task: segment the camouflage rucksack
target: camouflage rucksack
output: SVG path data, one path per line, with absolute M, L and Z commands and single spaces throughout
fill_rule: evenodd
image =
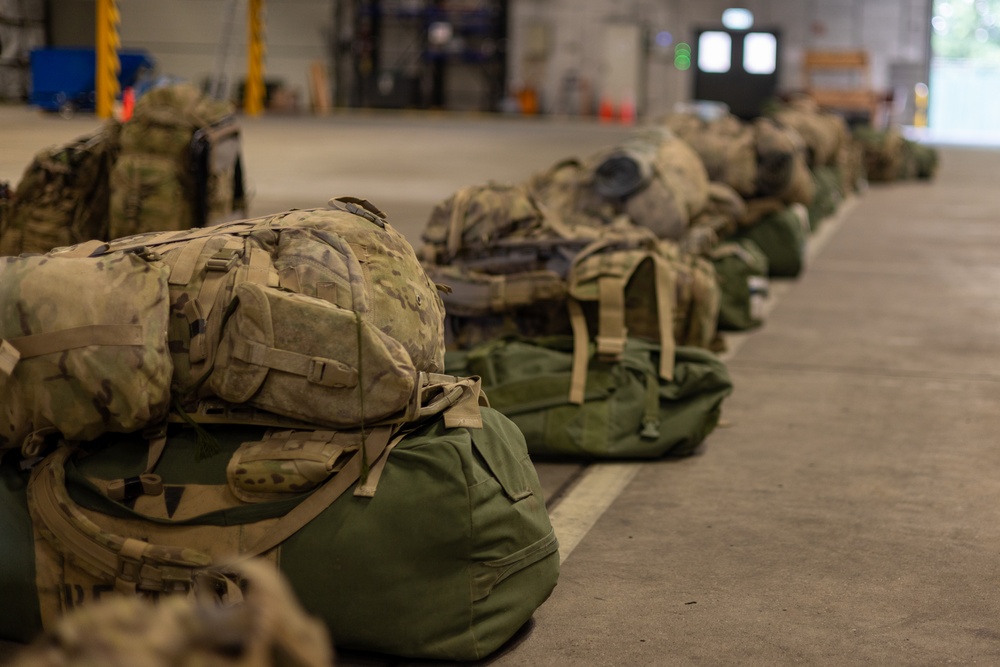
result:
M 37 450 L 37 435 L 58 431 L 70 439 L 90 439 L 106 431 L 132 431 L 161 422 L 171 405 L 210 397 L 322 426 L 337 427 L 407 419 L 420 407 L 420 394 L 428 378 L 443 369 L 443 307 L 439 296 L 405 239 L 386 223 L 382 213 L 361 199 L 330 200 L 332 208 L 296 211 L 201 229 L 126 237 L 110 243 L 90 242 L 37 257 L 8 258 L 0 263 L 0 448 L 23 445 L 26 452 Z M 64 286 L 71 281 L 76 289 L 68 294 Z
M 664 125 L 689 144 L 700 157 L 707 171 L 709 180 L 726 183 L 743 196 L 752 196 L 757 190 L 758 173 L 755 132 L 751 125 L 730 114 L 707 120 L 694 113 L 672 113 L 664 120 Z
M 240 145 L 240 129 L 231 104 L 207 97 L 191 84 L 176 84 L 155 88 L 139 98 L 132 117 L 121 126 L 121 153 L 114 167 L 111 182 L 110 239 L 151 231 L 182 230 L 231 220 L 246 214 L 247 202 Z
M 814 185 L 807 160 L 806 148 L 800 135 L 793 129 L 768 118 L 761 117 L 753 122 L 758 160 L 757 196 L 776 197 L 789 204 L 800 203 L 808 206 L 812 202 L 814 195 Z
M 677 240 L 684 234 L 694 216 L 705 207 L 708 195 L 708 175 L 699 157 L 690 146 L 665 127 L 651 127 L 638 131 L 621 143 L 588 159 L 586 173 L 586 188 L 612 206 L 614 215 L 624 215 L 632 224 L 651 230 L 657 237 Z M 548 206 L 557 216 L 561 214 L 558 206 Z M 538 196 L 546 204 L 550 204 L 543 197 Z
M 64 145 L 47 148 L 37 153 L 11 194 L 5 221 L 0 215 L 0 255 L 17 255 L 23 253 L 44 253 L 57 247 L 69 245 L 96 238 L 107 238 L 110 174 L 118 152 L 119 123 L 113 120 L 107 122 L 97 130 Z

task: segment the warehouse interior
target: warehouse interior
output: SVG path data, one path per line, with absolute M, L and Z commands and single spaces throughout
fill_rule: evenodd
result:
M 540 456 L 533 463 L 559 548 L 559 583 L 528 621 L 497 649 L 478 659 L 449 660 L 340 647 L 331 631 L 336 665 L 927 665 L 1000 663 L 1000 596 L 994 588 L 1000 539 L 996 396 L 1000 300 L 992 293 L 999 259 L 995 175 L 1000 168 L 1000 132 L 996 125 L 1000 77 L 1000 4 L 994 0 L 750 0 L 739 4 L 752 15 L 752 31 L 776 35 L 773 65 L 756 83 L 774 97 L 815 89 L 864 91 L 866 103 L 839 110 L 853 124 L 861 118 L 937 152 L 934 177 L 864 183 L 806 239 L 801 276 L 771 279 L 760 327 L 725 334 L 717 352 L 733 382 L 717 425 L 691 455 L 653 459 L 557 460 Z M 718 98 L 704 97 L 701 34 L 724 34 L 725 1 L 380 0 L 263 0 L 263 109 L 246 112 L 251 51 L 246 27 L 253 0 L 117 1 L 121 52 L 143 51 L 152 65 L 141 77 L 188 81 L 232 101 L 237 113 L 250 216 L 324 207 L 333 196 L 368 199 L 417 251 L 436 207 L 466 185 L 517 182 L 572 157 L 582 159 L 628 141 L 635 132 L 699 101 L 741 104 L 753 95 L 726 81 Z M 90 133 L 104 122 L 88 104 L 42 108 L 33 101 L 32 49 L 95 48 L 99 0 L 0 0 L 0 181 L 15 187 L 38 151 Z M 0 614 L 0 665 L 26 656 L 18 610 L 8 603 Z M 865 54 L 859 64 L 810 79 L 809 53 Z M 14 599 L 25 587 L 2 574 L 0 597 Z M 975 15 L 979 23 L 957 27 L 953 17 Z M 386 608 L 386 637 L 397 631 Z

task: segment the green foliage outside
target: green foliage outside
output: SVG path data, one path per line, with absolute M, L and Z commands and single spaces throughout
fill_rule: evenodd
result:
M 932 49 L 936 57 L 959 59 L 974 59 L 983 64 L 992 64 L 1000 66 L 1000 0 L 934 0 L 932 23 Z

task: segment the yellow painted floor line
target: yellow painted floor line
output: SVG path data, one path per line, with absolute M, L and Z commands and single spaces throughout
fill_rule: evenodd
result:
M 564 562 L 604 512 L 633 479 L 645 463 L 603 463 L 590 466 L 565 498 L 557 504 L 550 514 L 550 522 L 559 541 L 560 562 Z
M 559 541 L 560 563 L 564 562 L 612 503 L 616 500 L 645 464 L 644 462 L 593 463 L 584 471 L 575 484 L 550 512 L 550 522 Z M 855 196 L 845 201 L 835 215 L 824 220 L 815 234 L 809 237 L 806 253 L 806 272 L 810 262 L 835 232 L 857 201 Z M 795 281 L 771 281 L 769 297 L 764 307 L 765 317 L 775 306 L 780 296 L 790 290 Z M 724 361 L 733 357 L 746 339 L 754 331 L 726 334 L 727 350 L 720 356 Z

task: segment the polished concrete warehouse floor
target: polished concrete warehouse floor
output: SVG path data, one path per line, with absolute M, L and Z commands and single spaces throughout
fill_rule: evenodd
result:
M 809 265 L 801 278 L 777 284 L 766 326 L 748 335 L 732 337 L 727 359 L 736 389 L 724 405 L 723 422 L 697 455 L 684 460 L 628 464 L 538 466 L 564 556 L 559 585 L 528 626 L 484 665 L 901 665 L 1000 664 L 1000 189 L 1000 151 L 943 147 L 941 171 L 935 181 L 875 185 L 824 225 L 811 241 Z M 320 206 L 331 196 L 349 194 L 371 199 L 416 246 L 432 205 L 466 184 L 519 180 L 563 157 L 587 155 L 628 135 L 628 128 L 579 121 L 352 113 L 321 118 L 268 117 L 244 121 L 244 151 L 255 198 L 251 214 Z M 19 107 L 0 108 L 0 179 L 16 182 L 35 149 L 71 138 L 96 126 L 93 117 L 62 120 Z M 430 665 L 426 662 L 343 652 L 338 665 Z

